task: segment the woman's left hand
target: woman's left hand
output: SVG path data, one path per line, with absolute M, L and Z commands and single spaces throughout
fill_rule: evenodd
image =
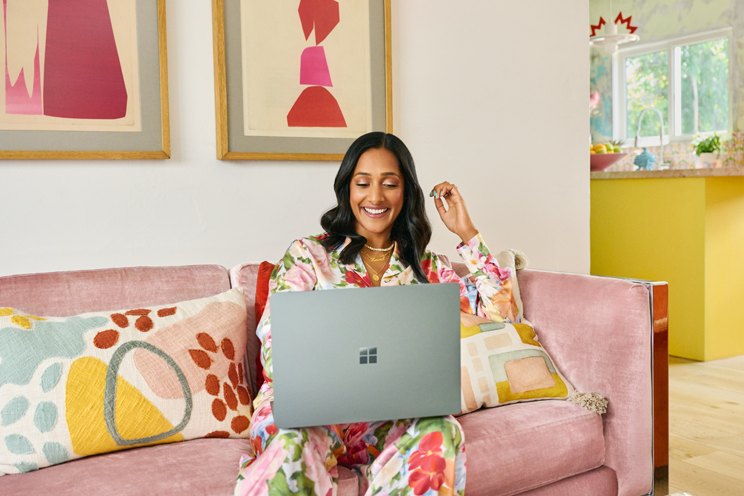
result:
M 445 181 L 434 186 L 430 195 L 434 197 L 435 204 L 441 219 L 449 230 L 459 236 L 463 242 L 467 242 L 479 232 L 474 226 L 466 207 L 464 200 L 457 189 L 455 185 Z M 445 209 L 443 198 L 447 203 L 448 209 Z

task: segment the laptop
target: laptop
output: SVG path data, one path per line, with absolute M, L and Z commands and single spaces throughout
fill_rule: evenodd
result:
M 460 289 L 458 283 L 441 283 L 383 287 L 276 293 L 271 295 L 272 352 L 274 387 L 273 415 L 276 427 L 291 428 L 448 415 L 459 413 L 461 407 L 460 376 Z

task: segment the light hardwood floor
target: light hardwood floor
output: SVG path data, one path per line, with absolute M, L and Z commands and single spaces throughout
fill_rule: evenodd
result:
M 744 496 L 744 356 L 706 362 L 697 362 L 673 357 L 669 358 L 670 475 L 670 493 L 685 492 L 695 496 Z

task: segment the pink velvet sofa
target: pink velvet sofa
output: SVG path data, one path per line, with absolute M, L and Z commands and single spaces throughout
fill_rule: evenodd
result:
M 540 401 L 481 410 L 458 418 L 465 431 L 468 460 L 467 496 L 546 495 L 639 496 L 653 493 L 654 482 L 651 355 L 652 331 L 651 285 L 634 281 L 523 269 L 518 275 L 526 317 L 535 325 L 538 336 L 564 374 L 578 390 L 601 393 L 610 401 L 607 415 L 597 415 L 566 401 Z M 248 439 L 199 439 L 179 443 L 134 449 L 80 459 L 25 474 L 0 476 L 0 495 L 50 494 L 57 495 L 231 495 L 241 455 L 248 450 Z M 255 336 L 254 293 L 259 264 L 242 264 L 229 271 L 221 266 L 140 267 L 0 277 L 0 306 L 12 306 L 37 315 L 67 316 L 85 312 L 159 305 L 217 294 L 237 285 L 244 287 L 248 310 L 249 364 L 259 349 Z M 338 496 L 358 495 L 356 476 L 342 468 Z M 248 384 L 253 384 L 256 366 L 247 368 Z

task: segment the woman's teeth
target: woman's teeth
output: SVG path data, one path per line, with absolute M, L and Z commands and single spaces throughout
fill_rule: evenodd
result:
M 387 208 L 374 209 L 366 207 L 363 207 L 365 211 L 373 215 L 376 215 L 384 213 L 387 209 Z

